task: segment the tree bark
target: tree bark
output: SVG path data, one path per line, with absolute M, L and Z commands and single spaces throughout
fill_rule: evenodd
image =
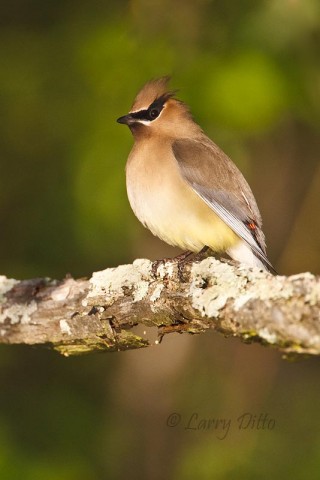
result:
M 239 337 L 246 342 L 256 342 L 274 347 L 288 354 L 318 355 L 320 351 L 320 278 L 308 273 L 288 277 L 271 275 L 242 265 L 236 266 L 210 257 L 200 262 L 196 261 L 179 265 L 173 260 L 154 265 L 148 260 L 137 260 L 132 264 L 108 269 L 94 273 L 90 279 L 75 279 L 68 277 L 60 281 L 45 278 L 21 281 L 0 277 L 0 343 L 9 344 L 40 345 L 52 348 L 66 356 L 96 351 L 117 351 L 157 345 L 166 334 L 173 332 L 184 333 L 198 333 L 213 329 L 227 336 Z

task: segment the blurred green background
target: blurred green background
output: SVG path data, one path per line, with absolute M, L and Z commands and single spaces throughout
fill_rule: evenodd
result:
M 124 167 L 132 142 L 130 131 L 114 122 L 118 116 L 127 113 L 139 88 L 153 76 L 172 74 L 172 88 L 179 88 L 179 97 L 189 104 L 196 120 L 239 166 L 252 186 L 263 216 L 269 256 L 279 272 L 289 274 L 308 270 L 320 272 L 320 154 L 320 4 L 318 0 L 221 1 L 197 0 L 176 1 L 162 0 L 64 1 L 14 0 L 1 3 L 0 36 L 0 137 L 1 159 L 0 196 L 0 248 L 1 274 L 18 278 L 80 276 L 141 257 L 156 258 L 175 255 L 176 251 L 160 242 L 142 227 L 132 214 L 126 197 Z M 65 359 L 50 351 L 1 346 L 0 351 L 0 480 L 53 480 L 156 479 L 317 479 L 320 467 L 319 360 L 292 363 L 282 360 L 277 352 L 211 334 L 193 337 L 171 335 L 157 349 Z M 225 418 L 233 421 L 226 439 L 219 440 L 215 431 L 193 431 L 183 428 L 194 411 L 202 418 Z M 275 419 L 274 430 L 237 429 L 236 418 L 245 412 L 264 413 Z M 168 427 L 165 420 L 173 411 L 181 415 L 180 425 Z

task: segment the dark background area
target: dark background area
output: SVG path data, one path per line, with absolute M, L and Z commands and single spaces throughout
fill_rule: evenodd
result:
M 0 34 L 0 168 L 0 252 L 1 274 L 16 278 L 81 276 L 140 257 L 155 259 L 179 253 L 146 232 L 132 213 L 126 196 L 124 167 L 132 142 L 130 132 L 114 120 L 128 111 L 139 88 L 150 78 L 171 73 L 173 88 L 179 88 L 179 97 L 190 105 L 195 118 L 214 141 L 235 161 L 251 185 L 262 213 L 270 258 L 281 275 L 320 270 L 320 169 L 319 165 L 320 89 L 320 4 L 317 0 L 217 1 L 128 0 L 103 2 L 91 0 L 47 2 L 17 0 L 1 3 Z M 65 359 L 50 351 L 16 347 L 0 347 L 0 480 L 92 480 L 112 478 L 193 479 L 317 478 L 320 467 L 319 361 L 315 359 L 289 363 L 275 351 L 210 334 L 195 336 L 171 335 L 158 347 L 132 352 L 95 355 Z M 218 438 L 220 430 L 185 429 L 193 413 L 204 419 L 231 419 L 231 428 L 223 441 Z M 238 428 L 237 418 L 247 411 L 253 415 L 267 414 L 276 421 L 274 429 Z M 182 416 L 178 426 L 167 426 L 167 417 L 175 411 Z

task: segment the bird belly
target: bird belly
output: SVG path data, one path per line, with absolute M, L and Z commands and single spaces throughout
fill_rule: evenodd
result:
M 127 182 L 127 191 L 130 204 L 135 214 L 141 222 L 145 226 L 156 236 L 171 245 L 196 252 L 207 246 L 218 252 L 226 250 L 238 242 L 239 238 L 192 189 L 181 177 L 178 167 L 173 161 L 169 166 L 159 162 L 152 162 L 149 158 L 149 162 L 128 162 L 126 170 Z

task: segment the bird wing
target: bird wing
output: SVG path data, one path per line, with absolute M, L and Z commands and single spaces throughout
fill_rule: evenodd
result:
M 242 239 L 247 243 L 260 260 L 272 270 L 274 270 L 266 255 L 264 234 L 261 229 L 262 221 L 255 199 L 248 184 L 239 170 L 227 156 L 212 142 L 207 140 L 199 140 L 181 139 L 173 142 L 172 149 L 182 175 L 184 179 L 201 199 Z

